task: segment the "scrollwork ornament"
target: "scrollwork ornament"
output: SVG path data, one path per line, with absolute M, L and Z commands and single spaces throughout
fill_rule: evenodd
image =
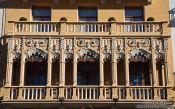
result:
M 121 45 L 117 45 L 116 53 L 124 53 L 124 47 Z
M 60 54 L 55 52 L 52 52 L 52 59 L 54 60 L 58 60 L 60 56 Z
M 13 60 L 19 60 L 21 55 L 19 52 L 14 51 L 12 52 L 13 54 Z
M 150 40 L 145 38 L 146 39 L 141 40 L 140 45 L 140 46 L 144 47 L 148 47 L 150 44 Z
M 21 52 L 20 47 L 19 45 L 15 45 L 14 51 L 18 53 L 20 53 Z
M 131 47 L 136 47 L 137 45 L 137 43 L 135 39 L 133 38 L 129 40 L 128 41 L 128 45 Z
M 92 39 L 90 42 L 90 44 L 92 47 L 99 46 L 99 40 L 97 39 Z
M 103 53 L 103 59 L 106 60 L 111 60 L 111 54 L 109 53 Z
M 162 53 L 157 53 L 155 56 L 156 61 L 164 61 L 164 54 Z
M 39 46 L 42 47 L 46 46 L 48 43 L 49 42 L 45 39 L 42 39 L 38 41 Z
M 71 60 L 73 58 L 73 54 L 69 52 L 65 52 L 65 60 Z
M 120 61 L 124 60 L 125 56 L 124 53 L 118 53 L 117 56 L 117 60 Z
M 82 47 L 87 45 L 86 44 L 86 43 L 84 39 L 79 39 L 78 44 L 78 46 Z
M 33 47 L 34 45 L 34 41 L 30 38 L 31 39 L 27 39 L 25 43 L 27 47 Z

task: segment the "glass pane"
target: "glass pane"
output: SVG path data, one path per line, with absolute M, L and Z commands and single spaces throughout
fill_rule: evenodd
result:
M 51 16 L 51 8 L 32 8 L 32 16 Z
M 95 18 L 79 18 L 80 21 L 97 21 L 97 19 Z
M 78 12 L 79 17 L 88 17 L 86 16 L 96 17 L 97 15 L 97 9 L 93 8 L 86 8 L 88 9 L 84 8 L 80 8 L 79 7 Z
M 130 8 L 126 8 L 125 11 L 125 15 L 126 17 L 133 16 L 143 16 L 143 9 L 141 8 L 133 8 L 135 9 Z

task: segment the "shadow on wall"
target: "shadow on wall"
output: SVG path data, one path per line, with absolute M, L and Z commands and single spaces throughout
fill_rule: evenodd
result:
M 0 88 L 4 86 L 5 82 L 5 75 L 6 69 L 7 55 L 7 43 L 4 43 L 3 46 L 0 42 Z M 1 41 L 1 37 L 0 39 Z
M 175 28 L 175 8 L 174 8 L 169 11 L 169 15 L 170 17 L 169 16 L 170 20 L 170 27 L 171 27 Z

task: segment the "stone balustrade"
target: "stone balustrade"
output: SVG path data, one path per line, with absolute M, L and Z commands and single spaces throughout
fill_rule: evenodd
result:
M 160 100 L 167 100 L 169 95 L 168 96 L 167 90 L 171 88 L 167 87 L 159 86 L 158 87 L 148 86 L 132 86 L 128 87 L 124 86 L 116 86 L 118 87 L 106 86 L 102 87 L 96 86 L 75 86 L 77 87 L 69 86 L 64 86 L 63 89 L 64 99 L 67 100 L 97 100 L 95 101 L 102 100 L 113 100 L 115 94 L 117 95 L 117 99 L 122 101 L 123 100 L 147 100 L 147 101 L 155 99 L 155 93 L 159 96 L 156 97 L 156 99 Z M 59 99 L 60 95 L 62 98 L 60 91 L 62 88 L 59 86 L 53 86 L 49 87 L 45 86 L 25 86 L 21 87 L 15 86 L 10 86 L 12 87 L 7 87 L 4 89 L 9 90 L 10 90 L 9 99 L 10 100 L 51 100 L 55 100 Z M 126 97 L 126 90 L 129 89 L 129 98 Z M 22 97 L 19 97 L 20 90 L 22 90 Z M 117 89 L 117 90 L 114 94 L 112 91 L 113 89 Z M 102 96 L 100 93 L 100 89 L 102 89 Z M 49 91 L 49 95 L 47 95 L 47 91 Z M 74 87 L 77 90 L 73 90 Z M 75 92 L 75 96 L 73 98 L 73 96 Z M 156 92 L 153 90 L 156 89 Z
M 11 25 L 13 29 L 12 30 L 9 35 L 11 35 L 11 33 L 14 35 L 59 35 L 100 35 L 104 36 L 109 35 L 116 35 L 120 36 L 127 35 L 133 35 L 133 36 L 137 35 L 141 36 L 152 35 L 163 35 L 167 33 L 164 27 L 166 23 L 167 22 L 145 22 L 147 21 L 139 22 L 62 22 L 42 21 L 30 21 L 32 22 L 24 21 L 16 21 L 18 22 L 12 21 L 8 21 L 13 25 Z

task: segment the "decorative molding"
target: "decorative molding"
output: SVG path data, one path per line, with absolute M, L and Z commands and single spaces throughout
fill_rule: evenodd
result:
M 13 51 L 12 52 L 13 56 L 13 60 L 16 61 L 20 59 L 21 55 L 19 52 Z
M 13 38 L 8 38 L 7 42 L 8 44 L 8 49 L 13 49 Z
M 39 49 L 35 48 L 31 48 L 27 50 L 26 49 L 25 55 L 26 53 L 26 59 L 29 61 L 42 61 L 44 58 L 44 60 L 47 59 L 48 56 L 47 53 L 46 53 L 43 51 Z
M 60 49 L 64 49 L 64 39 L 63 36 L 60 40 Z
M 52 56 L 52 60 L 54 61 L 59 59 L 60 58 L 60 54 L 56 52 L 53 51 L 51 52 Z
M 78 60 L 81 61 L 86 61 L 84 62 L 89 61 L 94 61 L 99 59 L 99 54 L 94 51 L 95 50 L 87 49 L 80 49 L 78 52 Z
M 32 39 L 30 38 L 28 39 L 27 39 L 25 43 L 27 47 L 33 47 L 34 45 L 34 43 Z
M 42 39 L 38 41 L 39 46 L 42 47 L 47 46 L 48 42 L 46 39 Z M 49 43 L 50 45 L 50 40 Z
M 151 53 L 150 55 L 147 51 L 140 49 L 136 49 L 129 52 L 129 60 L 132 61 L 139 62 L 137 61 L 145 62 L 150 60 L 151 58 Z
M 117 55 L 117 61 L 123 61 L 125 57 L 125 54 L 124 53 L 120 53 L 118 54 Z

